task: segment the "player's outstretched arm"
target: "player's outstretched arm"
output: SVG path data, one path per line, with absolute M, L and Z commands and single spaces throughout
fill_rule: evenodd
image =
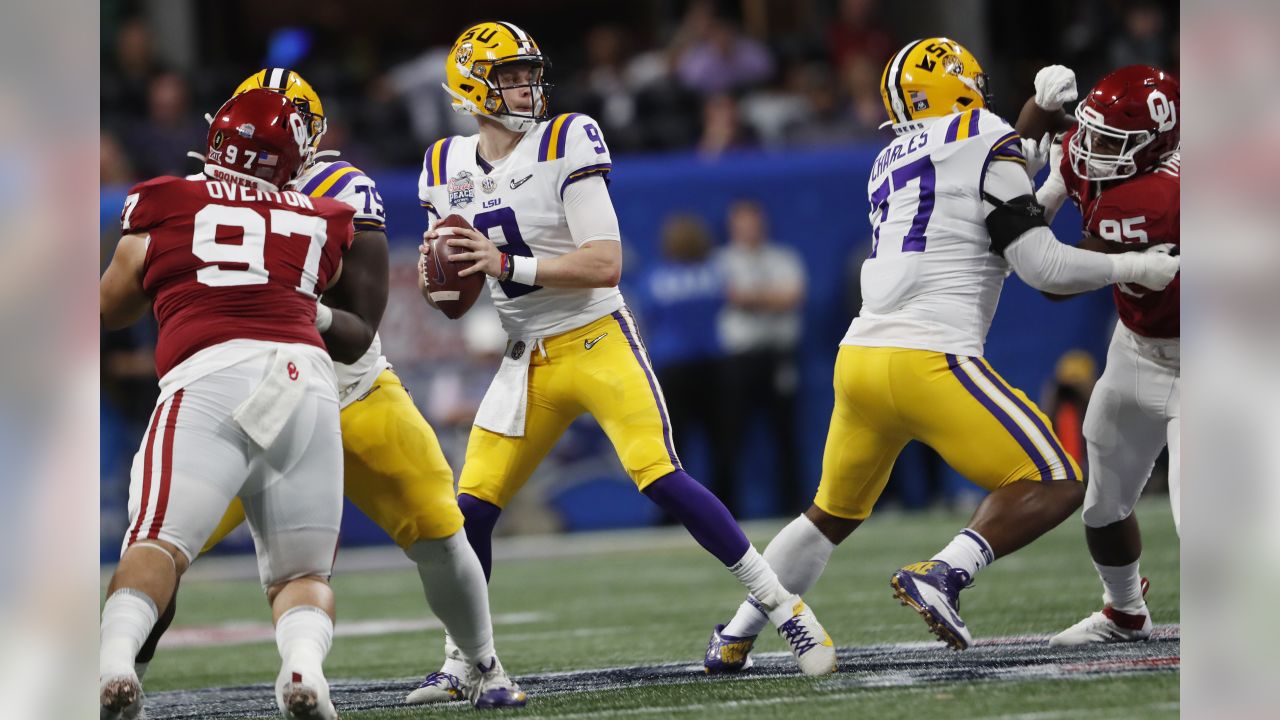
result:
M 100 280 L 100 309 L 103 326 L 110 331 L 133 325 L 147 310 L 150 301 L 142 289 L 142 277 L 148 237 L 144 234 L 131 233 L 122 236 L 116 248 L 111 262 Z
M 352 244 L 343 256 L 341 277 L 324 293 L 322 302 L 331 311 L 331 320 L 321 333 L 329 353 L 335 362 L 352 363 L 359 359 L 368 349 L 372 343 L 387 304 L 389 271 L 388 264 L 388 243 L 385 233 L 379 230 L 365 230 L 355 234 Z
M 1019 277 L 1036 289 L 1055 294 L 1081 293 L 1119 282 L 1134 282 L 1157 291 L 1166 287 L 1178 272 L 1179 260 L 1154 248 L 1146 252 L 1109 255 L 1072 247 L 1059 242 L 1045 221 L 1044 208 L 1037 203 L 1027 176 L 1016 163 L 999 161 L 990 163 L 985 176 L 984 203 L 987 213 L 986 222 L 990 236 L 992 252 L 1005 257 Z

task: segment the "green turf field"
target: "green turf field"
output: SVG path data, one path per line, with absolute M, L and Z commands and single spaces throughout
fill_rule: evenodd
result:
M 541 673 L 678 662 L 699 663 L 712 625 L 726 620 L 743 596 L 735 581 L 709 554 L 665 531 L 621 536 L 635 539 L 634 547 L 600 552 L 598 535 L 565 536 L 557 545 L 568 556 L 500 561 L 495 565 L 491 600 L 495 616 L 515 620 L 497 625 L 497 646 L 507 670 L 517 678 Z M 523 717 L 691 717 L 730 712 L 736 717 L 874 718 L 933 712 L 951 718 L 1177 717 L 1178 672 L 1165 671 L 1080 677 L 966 680 L 865 687 L 866 673 L 841 673 L 827 678 L 773 677 L 709 681 L 690 672 L 688 681 L 582 692 L 558 691 L 532 697 Z M 967 516 L 943 513 L 903 514 L 886 512 L 875 516 L 838 549 L 821 582 L 806 597 L 840 648 L 932 640 L 922 620 L 892 599 L 887 577 L 900 565 L 930 557 L 962 526 Z M 1022 552 L 996 562 L 962 597 L 962 611 L 976 639 L 1057 632 L 1100 606 L 1100 588 L 1086 552 L 1078 516 Z M 166 717 L 162 691 L 272 683 L 280 661 L 272 641 L 237 645 L 162 647 L 146 678 L 146 690 L 158 704 L 148 707 L 149 717 Z M 442 632 L 422 630 L 336 639 L 325 669 L 331 680 L 406 680 L 439 666 Z M 416 574 L 405 560 L 402 570 L 348 571 L 333 579 L 338 601 L 338 624 L 380 620 L 423 620 L 427 613 Z M 183 583 L 175 629 L 269 621 L 268 611 L 256 581 L 200 580 L 193 576 Z M 1162 496 L 1138 507 L 1146 544 L 1142 571 L 1153 581 L 1148 601 L 1158 626 L 1178 623 L 1179 552 L 1167 502 Z M 435 709 L 343 711 L 343 719 L 429 717 L 471 710 L 456 703 Z M 761 550 L 781 522 L 751 525 L 749 534 Z M 767 631 L 755 648 L 762 653 L 785 650 L 782 641 Z M 938 664 L 954 663 L 953 656 L 937 651 Z M 519 552 L 521 539 L 507 539 L 506 549 Z M 334 697 L 342 706 L 341 686 Z

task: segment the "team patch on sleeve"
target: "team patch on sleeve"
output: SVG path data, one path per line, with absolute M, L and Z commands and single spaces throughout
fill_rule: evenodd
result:
M 543 134 L 539 147 L 538 162 L 557 160 L 565 156 L 565 150 L 569 129 L 575 119 L 582 116 L 578 113 L 570 113 L 557 116 L 551 121 Z

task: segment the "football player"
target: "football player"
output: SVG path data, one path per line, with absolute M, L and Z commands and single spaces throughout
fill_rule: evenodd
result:
M 1119 317 L 1108 352 L 1105 371 L 1095 387 L 1084 421 L 1089 477 L 1082 514 L 1088 548 L 1103 585 L 1103 608 L 1050 639 L 1050 645 L 1073 645 L 1149 639 L 1153 623 L 1144 598 L 1148 582 L 1140 576 L 1141 535 L 1133 510 L 1160 453 L 1167 445 L 1169 456 L 1169 496 L 1176 528 L 1179 524 L 1180 444 L 1180 284 L 1177 278 L 1163 290 L 1118 283 L 1112 291 Z M 1155 67 L 1137 65 L 1120 68 L 1104 77 L 1074 110 L 1078 122 L 1052 150 L 1050 175 L 1036 194 L 1050 219 L 1069 197 L 1082 213 L 1086 238 L 1083 246 L 1113 252 L 1152 243 L 1180 246 L 1180 96 L 1178 80 Z M 1050 66 L 1037 73 L 1035 103 L 1042 115 L 1057 111 L 1076 96 L 1075 74 L 1067 67 Z
M 103 719 L 141 714 L 141 682 L 133 667 L 136 655 L 175 592 L 177 581 L 215 529 L 223 508 L 236 496 L 242 501 L 255 540 L 261 582 L 271 606 L 282 663 L 276 686 L 277 705 L 287 718 L 337 718 L 321 666 L 332 641 L 334 600 L 329 584 L 342 507 L 338 404 L 333 367 L 320 336 L 316 299 L 341 272 L 342 255 L 352 243 L 352 209 L 343 203 L 284 190 L 303 165 L 307 137 L 303 118 L 289 99 L 261 89 L 232 98 L 218 112 L 209 128 L 204 176 L 199 180 L 163 177 L 134 186 L 126 198 L 121 225 L 124 234 L 99 285 L 103 325 L 115 329 L 134 323 L 152 304 L 160 330 L 155 355 L 161 393 L 147 434 L 134 460 L 129 501 L 130 523 L 102 613 L 99 678 Z
M 509 341 L 502 364 L 478 411 L 460 478 L 459 497 L 468 536 L 488 574 L 491 570 L 491 534 L 501 512 L 573 420 L 584 412 L 594 416 L 610 439 L 626 471 L 641 492 L 677 519 L 756 596 L 807 674 L 833 671 L 835 648 L 809 608 L 796 595 L 786 592 L 721 502 L 684 471 L 674 449 L 666 407 L 635 322 L 617 287 L 621 271 L 620 233 L 606 183 L 612 165 L 607 143 L 593 118 L 574 113 L 551 116 L 543 73 L 548 63 L 533 38 L 509 22 L 483 22 L 463 31 L 446 57 L 446 89 L 456 110 L 476 116 L 478 134 L 440 139 L 426 150 L 418 193 L 434 227 L 442 215 L 459 214 L 475 229 L 448 228 L 456 259 L 469 264 L 460 274 L 484 273 Z M 444 667 L 424 684 L 424 689 L 463 670 L 449 636 Z M 433 229 L 425 234 L 423 253 L 439 234 Z
M 494 650 L 487 586 L 480 563 L 461 531 L 463 519 L 454 492 L 453 473 L 433 432 L 383 354 L 377 330 L 388 296 L 388 253 L 383 204 L 373 179 L 347 162 L 323 158 L 338 153 L 318 150 L 327 123 L 320 97 L 298 73 L 284 68 L 268 68 L 251 75 L 235 90 L 236 95 L 261 87 L 282 94 L 293 102 L 307 123 L 307 159 L 292 187 L 311 197 L 331 197 L 354 208 L 355 239 L 344 263 L 344 283 L 324 294 L 318 309 L 323 340 L 335 362 L 340 405 L 346 496 L 385 531 L 416 564 L 428 603 L 456 641 L 460 656 L 466 658 L 468 699 L 479 708 L 524 706 L 525 694 L 507 676 Z M 234 501 L 203 550 L 210 549 L 245 520 L 243 506 Z M 170 610 L 139 656 L 139 669 L 144 669 L 174 612 Z M 462 683 L 444 681 L 449 698 L 463 697 Z M 420 702 L 421 691 L 413 690 L 406 702 Z
M 964 530 L 930 559 L 903 567 L 890 577 L 895 596 L 922 616 L 932 631 L 956 650 L 968 647 L 972 635 L 959 614 L 959 594 L 983 567 L 1033 541 L 1078 509 L 1084 495 L 1079 468 L 1052 432 L 1049 420 L 1022 391 L 1012 388 L 981 355 L 1004 280 L 1012 269 L 1034 288 L 1074 293 L 1121 281 L 1161 290 L 1173 280 L 1179 259 L 1157 252 L 1108 255 L 1072 248 L 1057 241 L 1036 202 L 1018 133 L 988 107 L 987 79 L 976 58 L 956 41 L 940 37 L 914 41 L 892 56 L 882 75 L 881 94 L 896 138 L 875 160 L 867 185 L 874 245 L 862 268 L 863 306 L 840 345 L 834 375 L 835 403 L 826 444 L 820 485 L 812 506 L 780 532 L 764 552 L 789 591 L 805 592 L 818 580 L 834 549 L 868 517 L 903 446 L 913 438 L 930 446 L 966 477 L 990 491 Z M 727 626 L 714 630 L 704 664 L 710 673 L 742 670 L 763 618 L 750 596 Z

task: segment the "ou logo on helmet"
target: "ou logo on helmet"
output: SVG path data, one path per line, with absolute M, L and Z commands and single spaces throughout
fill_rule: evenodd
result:
M 1176 108 L 1162 91 L 1155 89 L 1148 95 L 1147 102 L 1152 120 L 1157 123 L 1159 132 L 1165 132 L 1173 129 L 1177 122 L 1177 113 Z
M 289 123 L 295 140 L 300 150 L 305 150 L 307 142 L 307 132 L 304 120 L 299 113 L 294 113 L 289 115 Z

